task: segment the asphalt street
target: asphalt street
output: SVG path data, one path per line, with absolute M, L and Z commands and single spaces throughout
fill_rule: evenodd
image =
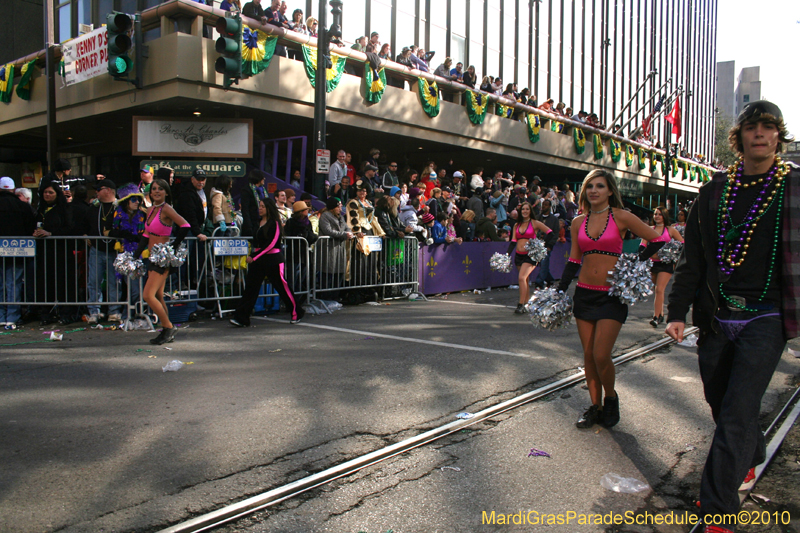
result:
M 211 319 L 187 324 L 169 350 L 147 343 L 153 333 L 89 330 L 66 333 L 62 342 L 41 342 L 50 328 L 31 327 L 0 338 L 0 451 L 4 458 L 0 480 L 0 522 L 7 531 L 153 531 L 281 485 L 451 421 L 459 412 L 474 412 L 575 372 L 583 361 L 575 325 L 553 332 L 532 329 L 527 317 L 512 314 L 517 291 L 507 290 L 346 308 L 331 315 L 309 316 L 300 324 L 288 325 L 283 314 L 241 330 Z M 672 347 L 624 365 L 618 372 L 623 421 L 613 430 L 578 431 L 573 423 L 588 404 L 588 393 L 576 386 L 339 481 L 229 527 L 231 531 L 297 531 L 374 532 L 543 530 L 543 526 L 510 526 L 482 523 L 482 514 L 597 512 L 683 508 L 696 488 L 713 425 L 707 410 L 692 349 Z M 662 338 L 663 330 L 651 328 L 652 303 L 633 306 L 615 349 L 619 354 Z M 800 360 L 786 353 L 774 378 L 761 410 L 770 411 L 800 373 Z M 601 488 L 600 477 L 612 472 L 641 480 L 655 489 L 629 496 Z M 174 358 L 188 364 L 175 373 L 161 371 Z M 554 526 L 547 531 L 606 530 Z M 547 452 L 551 457 L 527 457 L 532 448 Z

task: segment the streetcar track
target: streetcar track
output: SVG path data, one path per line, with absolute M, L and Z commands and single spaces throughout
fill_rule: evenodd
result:
M 585 372 L 581 369 L 574 374 L 484 409 L 468 420 L 457 420 L 424 432 L 415 436 L 355 458 L 336 466 L 224 507 L 163 529 L 158 533 L 196 533 L 210 530 L 280 503 L 313 489 L 347 476 L 396 456 L 410 451 L 474 425 L 485 421 L 530 402 L 542 399 L 555 392 L 575 385 L 585 380 Z M 618 366 L 670 345 L 676 342 L 667 336 L 662 339 L 613 358 L 614 364 Z M 687 328 L 686 335 L 697 331 L 697 328 Z M 793 412 L 800 411 L 797 407 Z

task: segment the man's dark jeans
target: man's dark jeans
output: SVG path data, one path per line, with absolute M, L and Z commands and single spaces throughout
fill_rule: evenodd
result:
M 761 401 L 785 347 L 781 316 L 769 316 L 754 320 L 745 326 L 733 342 L 721 330 L 717 333 L 711 332 L 698 348 L 699 364 L 706 398 L 717 426 L 702 476 L 700 493 L 701 511 L 703 515 L 737 513 L 740 505 L 738 490 L 749 469 L 763 462 L 766 457 L 765 439 L 758 422 Z M 717 312 L 717 318 L 725 320 L 748 320 L 763 315 L 776 313 L 777 309 L 755 312 L 731 311 L 724 307 Z M 725 525 L 730 530 L 734 525 Z

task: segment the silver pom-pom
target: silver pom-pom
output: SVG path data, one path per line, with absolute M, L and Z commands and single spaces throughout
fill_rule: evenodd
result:
M 659 250 L 657 254 L 660 260 L 667 263 L 676 263 L 682 251 L 683 245 L 680 241 L 671 240 Z
M 114 262 L 114 268 L 121 276 L 125 276 L 136 279 L 146 276 L 147 270 L 143 262 L 139 259 L 134 259 L 132 253 L 128 252 L 123 252 L 117 256 Z
M 153 246 L 150 252 L 150 261 L 158 266 L 163 268 L 170 267 L 180 267 L 185 261 L 188 254 L 188 249 L 185 243 L 183 243 L 177 253 L 175 252 L 170 244 L 164 243 L 166 244 L 157 244 Z
M 614 270 L 609 272 L 607 280 L 612 285 L 609 289 L 609 295 L 618 297 L 622 303 L 632 305 L 638 302 L 643 301 L 653 294 L 654 286 L 651 275 L 652 260 L 639 261 L 637 254 L 630 253 L 621 255 Z
M 528 302 L 525 306 L 530 315 L 530 319 L 534 327 L 552 331 L 559 328 L 564 328 L 569 325 L 572 317 L 573 307 L 572 299 L 565 292 L 561 291 L 554 287 L 536 290 Z
M 530 259 L 535 263 L 539 263 L 547 257 L 548 251 L 543 241 L 538 238 L 532 238 L 527 241 L 525 248 Z
M 511 257 L 507 254 L 503 254 L 496 252 L 491 256 L 490 261 L 490 266 L 491 270 L 503 273 L 509 273 L 511 270 Z

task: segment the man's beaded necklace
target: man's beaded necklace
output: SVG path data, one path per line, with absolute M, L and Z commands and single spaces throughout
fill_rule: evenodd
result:
M 759 221 L 777 201 L 776 209 L 780 210 L 785 190 L 784 179 L 790 170 L 789 165 L 783 163 L 780 157 L 776 156 L 774 164 L 766 176 L 748 183 L 742 183 L 743 162 L 742 158 L 728 169 L 728 178 L 722 193 L 717 215 L 718 244 L 716 257 L 721 275 L 727 279 L 745 261 L 750 242 Z M 760 191 L 741 222 L 735 224 L 732 219 L 732 209 L 735 204 L 738 190 L 760 186 Z M 778 212 L 774 229 L 773 246 L 764 289 L 760 296 L 759 301 L 764 299 L 773 278 L 779 244 L 780 212 Z M 720 294 L 729 304 L 745 311 L 757 311 L 734 300 L 724 293 L 722 281 L 719 285 Z M 774 188 L 771 193 L 767 192 L 774 183 Z

